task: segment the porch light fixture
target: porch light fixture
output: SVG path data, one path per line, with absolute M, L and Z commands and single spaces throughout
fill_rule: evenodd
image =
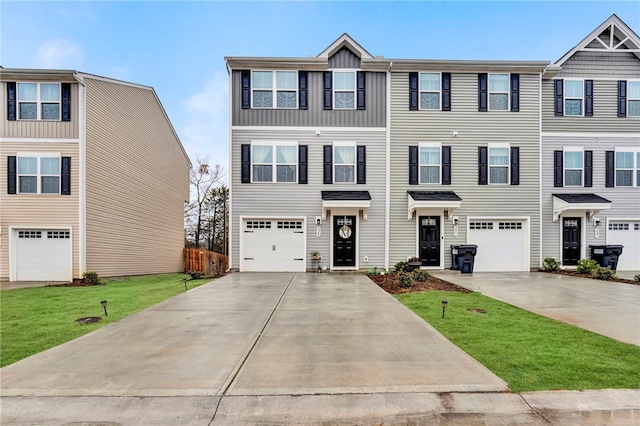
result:
M 105 316 L 108 316 L 107 309 L 107 300 L 102 300 L 100 303 L 104 310 Z
M 445 316 L 445 310 L 448 304 L 448 301 L 444 300 L 441 301 L 442 307 L 442 318 L 446 317 Z

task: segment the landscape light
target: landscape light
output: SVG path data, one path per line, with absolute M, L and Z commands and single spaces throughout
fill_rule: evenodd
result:
M 107 309 L 107 300 L 102 300 L 100 303 L 102 306 L 104 310 L 105 316 L 108 316 Z
M 445 310 L 448 304 L 448 301 L 444 300 L 441 301 L 442 305 L 442 318 L 444 318 L 445 314 Z

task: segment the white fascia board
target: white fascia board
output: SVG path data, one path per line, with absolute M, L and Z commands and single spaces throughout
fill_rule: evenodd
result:
M 369 207 L 370 209 L 371 200 L 323 200 L 322 205 L 322 220 L 326 220 L 327 215 L 327 211 L 333 208 L 352 209 L 363 209 L 363 219 L 367 221 L 367 215 Z
M 451 200 L 438 200 L 430 201 L 422 200 L 418 201 L 414 200 L 410 194 L 407 194 L 408 198 L 408 220 L 411 220 L 414 212 L 418 209 L 451 209 L 452 211 L 461 207 L 461 201 Z
M 611 209 L 611 203 L 570 203 L 554 196 L 553 199 L 553 222 L 557 222 L 560 216 L 570 211 L 574 211 L 582 213 L 589 211 L 593 217 L 601 211 Z

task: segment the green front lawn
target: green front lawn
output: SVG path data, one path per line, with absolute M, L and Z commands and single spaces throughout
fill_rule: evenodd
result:
M 102 280 L 107 285 L 75 287 L 44 287 L 9 290 L 0 292 L 0 366 L 7 365 L 34 354 L 76 338 L 164 300 L 184 291 L 183 278 L 190 278 L 184 274 L 168 274 Z M 100 322 L 84 325 L 76 323 L 76 319 L 92 316 L 103 317 Z M 187 287 L 191 289 L 210 281 L 209 279 L 187 281 Z M 105 317 L 100 300 L 107 300 L 108 317 Z
M 476 293 L 467 294 L 456 292 L 427 291 L 423 293 L 408 293 L 395 296 L 450 340 L 504 380 L 514 392 L 563 389 L 570 390 L 617 388 L 640 388 L 640 346 L 625 344 L 588 331 L 534 314 Z M 442 316 L 442 300 L 448 301 L 444 320 Z M 474 313 L 469 309 L 483 309 L 486 313 Z

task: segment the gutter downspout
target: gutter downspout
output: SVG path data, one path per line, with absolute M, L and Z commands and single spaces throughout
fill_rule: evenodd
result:
M 543 227 L 542 200 L 542 151 L 543 153 L 542 145 L 543 141 L 542 128 L 542 78 L 546 70 L 546 68 L 539 74 L 539 105 L 538 109 L 539 119 L 539 162 L 538 166 L 539 180 L 539 201 L 538 205 L 539 209 L 539 261 L 538 268 L 543 267 L 542 262 L 543 256 L 542 252 L 543 240 L 543 233 L 542 235 Z
M 394 63 L 390 61 L 387 73 L 386 102 L 386 137 L 385 170 L 386 177 L 385 188 L 385 236 L 384 259 L 384 266 L 385 270 L 389 270 L 390 254 L 390 174 L 390 167 L 391 161 L 390 157 L 391 153 L 390 141 L 391 137 L 390 129 L 391 123 L 391 69 Z
M 228 201 L 229 205 L 228 214 L 229 220 L 227 221 L 228 229 L 228 249 L 227 253 L 228 259 L 228 266 L 227 273 L 233 269 L 233 258 L 234 248 L 232 244 L 233 238 L 233 171 L 232 166 L 233 162 L 232 129 L 232 117 L 233 113 L 232 106 L 232 100 L 233 96 L 232 87 L 233 74 L 228 62 L 226 60 L 225 63 L 229 80 L 228 99 L 229 105 L 228 109 L 229 113 L 229 123 L 228 127 L 229 131 L 229 146 L 228 151 L 229 155 L 228 162 L 228 174 L 229 178 L 228 189 Z
M 86 248 L 86 168 L 87 149 L 86 124 L 86 87 L 82 76 L 75 71 L 73 75 L 79 84 L 79 104 L 78 108 L 79 124 L 79 161 L 78 170 L 79 182 L 79 192 L 78 209 L 79 213 L 78 224 L 78 236 L 79 278 L 83 276 L 87 269 Z

